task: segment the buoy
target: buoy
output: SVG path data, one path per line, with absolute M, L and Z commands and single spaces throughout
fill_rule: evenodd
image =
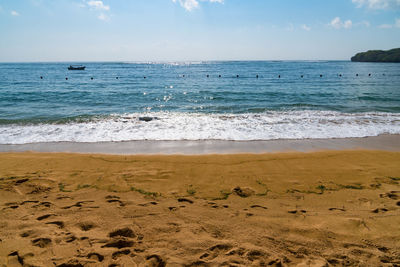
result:
M 339 74 L 339 77 L 342 77 L 342 74 Z
M 372 74 L 367 75 L 370 77 L 371 75 Z
M 219 78 L 221 78 L 221 75 L 219 75 Z
M 68 77 L 64 78 L 67 80 L 68 80 Z

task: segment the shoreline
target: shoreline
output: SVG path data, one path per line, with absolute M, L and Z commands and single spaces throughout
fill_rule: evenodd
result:
M 371 150 L 400 151 L 400 135 L 379 135 L 379 136 L 356 138 L 323 139 L 279 140 L 253 141 L 236 141 L 214 140 L 189 141 L 185 140 L 179 141 L 155 141 L 151 140 L 112 142 L 96 142 L 92 143 L 70 142 L 57 142 L 41 143 L 19 144 L 0 144 L 0 153 L 9 152 L 25 152 L 29 151 L 38 152 L 57 152 L 84 153 L 126 155 L 141 155 L 164 154 L 169 155 L 178 154 L 191 155 L 214 154 L 235 154 L 248 153 L 255 154 L 285 152 L 312 152 L 326 150 Z

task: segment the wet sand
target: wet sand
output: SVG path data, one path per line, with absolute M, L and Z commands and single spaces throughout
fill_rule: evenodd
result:
M 381 136 L 358 138 L 326 139 L 279 140 L 263 141 L 222 141 L 218 140 L 198 141 L 137 141 L 115 142 L 80 143 L 68 142 L 38 143 L 15 145 L 0 145 L 0 152 L 21 152 L 25 151 L 48 152 L 96 153 L 107 154 L 182 154 L 190 155 L 207 154 L 259 153 L 280 152 L 296 151 L 305 152 L 328 150 L 366 149 L 373 150 L 400 151 L 400 135 L 379 135 Z
M 293 152 L 287 153 L 212 155 L 118 155 L 51 153 L 0 153 L 0 266 L 302 266 L 400 266 L 400 152 L 363 150 L 343 151 L 330 151 L 308 153 Z

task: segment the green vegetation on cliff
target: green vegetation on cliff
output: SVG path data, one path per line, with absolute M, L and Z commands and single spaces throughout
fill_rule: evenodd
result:
M 357 53 L 354 57 L 351 58 L 351 61 L 356 62 L 400 62 L 400 48 L 395 48 L 397 49 L 392 49 L 387 51 L 377 50 L 372 50 L 365 52 L 361 53 Z

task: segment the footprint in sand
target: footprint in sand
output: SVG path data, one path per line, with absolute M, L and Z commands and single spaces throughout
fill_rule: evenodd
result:
M 288 213 L 295 214 L 303 214 L 307 212 L 306 210 L 290 210 L 292 211 L 288 211 Z
M 154 201 L 152 201 L 148 203 L 138 204 L 140 206 L 146 207 L 150 205 L 158 205 L 158 203 Z
M 178 198 L 177 201 L 180 202 L 186 202 L 192 204 L 194 203 L 194 201 L 187 198 Z
M 15 202 L 8 202 L 10 203 L 5 203 L 5 205 L 6 207 L 2 210 L 7 209 L 17 209 L 19 207 L 19 203 Z
M 120 250 L 113 253 L 112 255 L 112 259 L 114 259 L 114 260 L 121 256 L 125 255 L 129 255 L 131 253 L 130 249 L 123 249 L 125 250 Z
M 64 228 L 64 222 L 60 221 L 51 221 L 53 222 L 48 222 L 45 224 L 51 225 L 55 225 L 59 227 L 60 229 Z
M 135 238 L 136 236 L 136 235 L 133 231 L 133 230 L 127 227 L 119 229 L 118 229 L 109 233 L 109 237 L 124 237 Z
M 105 197 L 107 202 L 110 203 L 118 203 L 120 207 L 127 205 L 122 201 L 121 201 L 119 196 L 111 195 L 109 195 Z
M 34 246 L 38 246 L 36 247 L 44 248 L 50 245 L 52 241 L 51 240 L 50 238 L 39 238 L 32 240 L 33 247 Z
M 134 243 L 132 240 L 129 240 L 125 238 L 121 238 L 117 239 L 114 239 L 109 241 L 104 245 L 101 247 L 106 247 L 117 248 L 119 249 L 129 247 L 133 247 Z
M 47 214 L 40 216 L 37 218 L 35 219 L 39 221 L 44 220 L 52 216 L 55 216 L 55 214 Z
M 90 253 L 87 256 L 88 259 L 97 260 L 95 261 L 102 262 L 104 260 L 104 256 L 98 253 L 94 252 Z
M 111 247 L 120 249 L 123 248 L 129 247 L 133 247 L 134 243 L 134 241 L 130 239 L 136 237 L 136 235 L 131 228 L 126 227 L 124 228 L 118 229 L 109 233 L 109 237 L 113 239 L 110 240 L 104 245 L 101 247 Z
M 267 209 L 269 208 L 259 205 L 253 205 L 249 207 L 252 208 L 256 208 Z
M 16 184 L 14 185 L 19 185 L 24 183 L 30 180 L 27 178 L 23 178 L 25 179 L 20 179 L 14 182 Z
M 340 211 L 344 212 L 347 210 L 343 208 L 329 208 L 330 211 Z
M 372 211 L 374 213 L 383 213 L 388 211 L 388 209 L 384 208 L 378 208 Z
M 100 208 L 97 206 L 87 206 L 87 204 L 92 203 L 94 203 L 94 201 L 89 200 L 87 201 L 80 201 L 75 203 L 75 204 L 68 206 L 62 207 L 62 209 L 69 209 L 75 207 L 76 207 L 83 208 L 81 207 L 90 208 Z
M 31 236 L 35 234 L 35 231 L 33 230 L 28 230 L 26 231 L 21 233 L 20 236 L 25 238 Z
M 53 204 L 50 202 L 39 202 L 39 203 L 31 207 L 34 208 L 50 208 Z
M 151 255 L 146 257 L 146 262 L 145 266 L 152 267 L 162 267 L 166 266 L 166 263 L 161 256 L 157 255 Z
M 21 205 L 23 205 L 31 203 L 39 203 L 39 201 L 33 200 L 28 200 L 21 202 Z
M 233 193 L 243 198 L 246 198 L 251 196 L 256 192 L 253 189 L 244 187 L 245 188 L 242 188 L 238 186 L 239 187 L 235 187 L 232 191 L 232 193 Z
M 78 227 L 83 231 L 88 231 L 92 229 L 96 226 L 94 223 L 88 222 L 82 222 L 78 224 Z
M 19 251 L 15 251 L 8 254 L 8 263 L 12 266 L 23 266 L 24 262 L 22 256 L 21 258 L 18 252 Z
M 233 246 L 229 244 L 218 244 L 209 248 L 208 251 L 203 254 L 198 258 L 203 259 L 211 260 L 217 257 L 222 254 L 227 254 L 227 252 L 233 248 Z
M 76 236 L 69 232 L 68 233 L 67 231 L 66 236 L 64 240 L 65 242 L 70 243 L 76 240 L 77 239 Z
M 395 200 L 399 199 L 398 193 L 400 193 L 400 191 L 391 191 L 389 192 L 384 194 L 380 194 L 380 197 L 383 198 L 389 198 L 393 200 Z

